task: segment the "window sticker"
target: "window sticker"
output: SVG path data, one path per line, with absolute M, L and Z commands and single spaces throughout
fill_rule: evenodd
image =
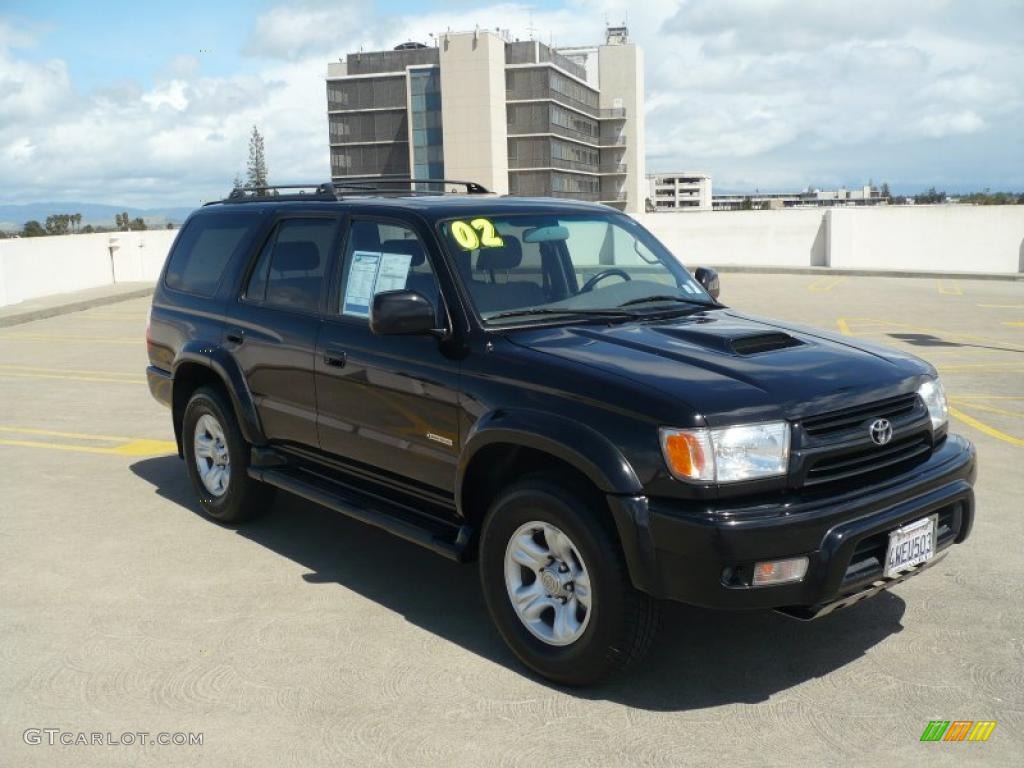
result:
M 493 247 L 501 247 L 505 244 L 502 239 L 497 233 L 494 224 L 487 218 L 477 218 L 468 223 L 460 220 L 451 222 L 450 227 L 451 234 L 461 248 L 472 251 L 482 247 L 486 248 Z
M 373 295 L 384 291 L 405 289 L 412 257 L 410 254 L 387 253 L 363 251 L 354 251 L 346 285 L 343 303 L 343 314 L 357 317 L 368 318 Z

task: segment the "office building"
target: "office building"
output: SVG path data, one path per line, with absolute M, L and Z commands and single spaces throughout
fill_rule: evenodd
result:
M 713 210 L 769 209 L 791 208 L 869 206 L 889 203 L 889 198 L 882 196 L 879 189 L 869 184 L 860 188 L 849 190 L 845 188 L 834 190 L 824 190 L 813 188 L 800 192 L 764 192 L 719 194 L 712 197 Z
M 331 175 L 334 180 L 408 175 L 418 179 L 445 178 L 475 180 L 495 192 L 529 196 L 552 196 L 602 202 L 629 211 L 642 211 L 647 188 L 644 166 L 643 51 L 629 41 L 626 27 L 610 27 L 603 45 L 555 49 L 535 40 L 517 41 L 504 31 L 445 32 L 436 36 L 431 46 L 409 42 L 388 51 L 350 53 L 344 61 L 328 64 L 327 89 Z

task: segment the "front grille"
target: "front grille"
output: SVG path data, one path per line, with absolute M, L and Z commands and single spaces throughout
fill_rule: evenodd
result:
M 843 578 L 844 585 L 870 578 L 880 577 L 884 571 L 884 563 L 891 531 L 884 531 L 864 538 L 857 543 Z M 951 544 L 960 530 L 962 523 L 962 503 L 958 502 L 938 510 L 937 531 L 935 547 L 936 552 Z
M 929 454 L 932 448 L 930 437 L 919 433 L 900 440 L 895 440 L 884 446 L 871 445 L 851 451 L 845 451 L 837 455 L 828 455 L 816 460 L 812 459 L 804 477 L 804 485 L 808 486 L 847 479 L 888 468 L 897 468 L 901 465 L 908 464 Z
M 894 422 L 913 413 L 919 407 L 920 401 L 916 393 L 910 393 L 863 405 L 852 407 L 805 419 L 803 423 L 804 432 L 809 436 L 816 439 L 824 438 L 856 427 L 868 420 L 884 418 Z

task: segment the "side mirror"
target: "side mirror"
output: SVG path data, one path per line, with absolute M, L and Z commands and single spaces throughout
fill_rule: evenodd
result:
M 698 267 L 693 274 L 695 278 L 707 292 L 711 295 L 713 299 L 717 300 L 720 294 L 720 285 L 718 273 L 712 269 L 704 267 Z
M 432 304 L 420 293 L 410 290 L 398 290 L 377 293 L 373 298 L 369 319 L 370 330 L 377 335 L 415 335 L 426 334 L 441 335 L 443 332 L 435 328 L 436 313 Z

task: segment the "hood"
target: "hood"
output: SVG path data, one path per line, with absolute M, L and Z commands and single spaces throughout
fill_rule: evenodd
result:
M 671 396 L 713 425 L 783 418 L 793 420 L 916 390 L 922 376 L 935 372 L 927 363 L 898 351 L 853 341 L 841 336 L 749 316 L 730 310 L 713 310 L 670 320 L 530 329 L 507 334 L 512 343 L 627 378 Z

